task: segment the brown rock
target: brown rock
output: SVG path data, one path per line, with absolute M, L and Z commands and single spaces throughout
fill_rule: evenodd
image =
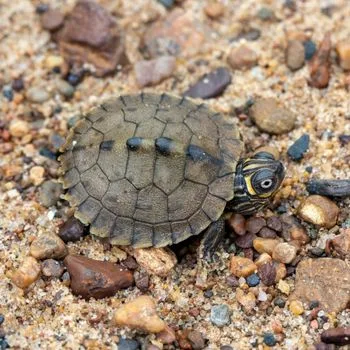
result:
M 251 313 L 254 308 L 256 305 L 256 299 L 255 295 L 251 292 L 249 292 L 246 294 L 242 289 L 238 288 L 236 290 L 236 298 L 238 302 L 238 303 L 242 305 L 244 310 L 247 314 Z
M 310 241 L 310 237 L 308 235 L 306 230 L 295 216 L 285 214 L 281 216 L 282 222 L 282 236 L 286 241 L 294 240 L 298 241 L 302 244 L 306 244 Z
M 251 233 L 248 233 L 242 236 L 238 236 L 235 240 L 235 243 L 238 247 L 246 249 L 247 248 L 252 248 L 253 246 L 253 241 L 256 237 L 255 235 Z
M 350 296 L 349 292 L 350 288 L 350 264 L 339 259 L 323 258 L 314 259 L 308 259 L 299 263 L 296 270 L 295 292 L 290 296 L 291 300 L 300 300 L 304 302 L 318 301 L 323 309 L 328 312 L 339 312 L 345 309 L 350 301 Z
M 84 233 L 85 226 L 77 219 L 75 217 L 71 217 L 61 226 L 58 235 L 62 240 L 66 243 L 70 241 L 74 242 L 80 240 L 81 237 L 83 237 Z
M 78 1 L 72 11 L 66 18 L 63 28 L 58 31 L 55 37 L 59 44 L 61 54 L 67 62 L 81 65 L 87 62 L 92 64 L 96 67 L 95 75 L 102 76 L 115 72 L 116 68 L 118 64 L 125 64 L 127 60 L 124 53 L 124 37 L 117 25 L 115 20 L 105 9 L 95 2 L 90 0 Z
M 276 216 L 272 216 L 268 218 L 266 224 L 267 222 L 267 227 L 275 231 L 280 232 L 282 231 L 282 222 L 280 218 Z
M 319 89 L 327 87 L 330 79 L 330 55 L 332 46 L 330 33 L 327 33 L 324 37 L 323 41 L 322 41 L 318 50 L 311 60 L 309 70 L 310 68 L 310 78 L 309 85 L 313 87 L 319 88 Z
M 253 120 L 256 124 L 260 130 L 264 131 L 270 134 L 275 134 L 279 135 L 291 131 L 294 127 L 296 119 L 296 115 L 289 110 L 283 107 L 279 107 L 276 100 L 272 98 L 259 98 L 250 109 L 250 114 Z
M 336 49 L 339 58 L 340 66 L 345 70 L 350 70 L 350 39 L 348 39 L 343 41 L 342 41 L 337 44 Z
M 147 272 L 143 271 L 136 271 L 134 275 L 135 283 L 136 287 L 140 289 L 142 291 L 147 291 L 149 287 L 149 276 Z
M 248 276 L 257 270 L 257 267 L 252 260 L 242 257 L 236 256 L 232 256 L 231 260 L 230 269 L 231 273 L 236 276 L 239 277 L 246 277 Z
M 50 9 L 41 15 L 41 24 L 42 26 L 45 30 L 54 31 L 58 29 L 63 25 L 64 17 L 61 12 L 57 9 Z
M 58 278 L 63 274 L 64 270 L 64 269 L 62 265 L 59 261 L 52 259 L 47 259 L 42 262 L 42 274 L 47 277 L 54 277 Z
M 253 262 L 259 267 L 267 263 L 272 262 L 272 258 L 269 254 L 265 253 L 263 253 Z
M 176 339 L 175 331 L 170 327 L 167 324 L 164 329 L 160 332 L 157 335 L 157 340 L 158 340 L 164 344 L 169 344 L 173 343 Z
M 267 263 L 260 265 L 258 269 L 258 274 L 261 280 L 266 286 L 273 286 L 276 280 L 276 269 L 275 265 L 271 262 L 267 262 Z
M 237 235 L 241 236 L 245 234 L 246 233 L 245 222 L 246 222 L 244 216 L 240 214 L 236 213 L 235 213 L 231 215 L 231 216 L 227 221 L 227 222 L 229 226 Z
M 139 87 L 143 87 L 151 85 L 155 85 L 165 79 L 171 76 L 175 68 L 176 64 L 176 59 L 172 56 L 161 56 L 161 57 L 148 61 L 144 60 L 137 62 L 134 67 L 137 82 Z
M 332 253 L 332 251 L 335 255 L 339 255 L 340 258 L 344 258 L 349 255 L 350 255 L 350 228 L 343 230 L 343 232 L 327 242 L 326 246 L 326 250 L 327 254 Z
M 225 7 L 222 3 L 218 2 L 210 2 L 204 7 L 204 11 L 207 16 L 212 19 L 216 19 L 221 17 L 224 13 L 225 9 Z
M 155 302 L 152 297 L 148 296 L 140 296 L 135 299 L 123 305 L 115 312 L 114 317 L 114 321 L 117 326 L 126 326 L 132 329 L 139 329 L 151 333 L 158 333 L 163 331 L 166 327 L 165 322 L 158 317 L 156 310 L 156 306 Z
M 283 279 L 287 276 L 287 269 L 285 265 L 286 264 L 280 263 L 275 263 L 276 272 L 276 276 L 275 281 L 277 282 Z
M 131 250 L 131 253 L 134 257 L 139 265 L 145 269 L 148 273 L 160 276 L 164 276 L 168 275 L 170 271 L 174 268 L 177 263 L 177 259 L 174 253 L 170 249 L 166 248 L 147 248 L 143 249 L 135 249 Z
M 290 40 L 287 47 L 286 54 L 286 62 L 288 67 L 293 71 L 295 71 L 303 67 L 305 60 L 305 50 L 304 46 L 302 42 L 297 40 Z
M 52 233 L 46 233 L 41 235 L 33 241 L 30 247 L 30 254 L 35 258 L 40 260 L 45 259 L 62 259 L 68 254 L 68 250 L 64 243 L 56 234 Z
M 276 245 L 273 251 L 272 255 L 273 259 L 279 262 L 287 264 L 291 263 L 295 258 L 296 257 L 297 249 L 293 245 L 283 242 L 285 243 L 280 243 Z
M 21 266 L 16 270 L 12 273 L 10 277 L 13 283 L 20 288 L 24 289 L 28 287 L 39 278 L 41 270 L 40 265 L 35 258 L 31 257 L 26 257 Z
M 259 231 L 258 236 L 264 238 L 276 238 L 277 236 L 276 232 L 273 230 L 267 227 L 264 227 Z
M 336 327 L 338 328 L 329 329 L 322 332 L 321 336 L 321 340 L 325 343 L 330 344 L 334 344 L 340 346 L 346 345 L 350 345 L 350 327 Z
M 193 16 L 188 12 L 186 12 L 182 9 L 176 8 L 168 14 L 166 18 L 153 24 L 146 32 L 143 41 L 144 50 L 152 57 L 167 55 L 178 56 L 181 52 L 181 56 L 187 57 L 192 56 L 199 52 L 202 48 L 207 38 L 205 36 L 205 30 L 202 24 L 193 20 Z
M 253 242 L 254 249 L 261 254 L 262 253 L 266 253 L 270 255 L 272 255 L 273 251 L 275 247 L 279 242 L 277 239 L 263 238 L 257 237 L 259 238 L 255 238 Z
M 266 223 L 265 219 L 258 217 L 250 217 L 246 222 L 246 227 L 247 231 L 251 233 L 256 234 L 266 225 Z
M 200 350 L 205 348 L 205 341 L 202 335 L 199 331 L 193 330 L 188 333 L 187 338 L 190 342 L 193 350 Z
M 241 46 L 236 48 L 232 49 L 229 54 L 227 59 L 228 63 L 232 69 L 237 70 L 235 69 L 240 70 L 248 69 L 256 65 L 258 61 L 258 56 L 256 52 L 244 45 Z
M 336 224 L 339 213 L 339 209 L 337 205 L 332 201 L 326 197 L 321 196 L 317 195 L 311 195 L 302 202 L 298 209 L 298 213 L 301 218 L 306 221 L 312 224 L 328 228 L 328 229 L 334 227 Z
M 64 263 L 71 277 L 71 286 L 73 294 L 82 296 L 83 298 L 88 299 L 92 297 L 98 299 L 114 295 L 118 290 L 130 287 L 133 283 L 133 277 L 132 273 L 111 262 L 94 260 L 81 256 L 68 255 L 64 260 Z

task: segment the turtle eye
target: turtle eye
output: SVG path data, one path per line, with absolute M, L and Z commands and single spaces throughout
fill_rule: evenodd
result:
M 273 183 L 272 179 L 266 179 L 267 180 L 263 180 L 261 183 L 261 187 L 264 189 L 270 189 L 272 187 Z
M 272 191 L 277 183 L 275 175 L 271 170 L 267 169 L 260 169 L 252 176 L 251 183 L 252 185 L 257 194 L 264 194 Z

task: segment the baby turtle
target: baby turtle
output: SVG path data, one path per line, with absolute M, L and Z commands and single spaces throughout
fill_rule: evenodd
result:
M 262 209 L 279 187 L 284 177 L 284 166 L 268 152 L 260 152 L 249 158 L 240 158 L 244 147 L 234 122 L 210 110 L 203 104 L 198 105 L 188 99 L 162 94 L 141 93 L 137 95 L 128 95 L 109 100 L 92 110 L 78 122 L 68 137 L 60 157 L 63 187 L 68 190 L 64 196 L 76 210 L 74 215 L 83 223 L 90 226 L 90 232 L 95 235 L 109 238 L 111 245 L 130 245 L 136 248 L 161 247 L 178 243 L 205 230 L 203 252 L 211 254 L 215 249 L 225 228 L 222 216 L 225 209 L 248 215 Z

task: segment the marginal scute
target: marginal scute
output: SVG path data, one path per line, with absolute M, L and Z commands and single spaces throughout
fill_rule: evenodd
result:
M 205 213 L 213 222 L 218 220 L 225 208 L 226 204 L 226 201 L 220 198 L 214 196 L 210 194 L 208 194 L 203 203 L 203 204 L 202 208 Z
M 79 120 L 74 127 L 74 132 L 79 134 L 83 134 L 87 132 L 90 128 L 92 125 L 92 124 L 88 119 L 84 118 L 84 119 Z
M 65 189 L 69 188 L 74 186 L 80 182 L 80 177 L 79 173 L 76 168 L 73 168 L 68 171 L 65 174 L 62 179 L 63 187 Z
M 90 232 L 95 235 L 102 237 L 109 237 L 112 229 L 113 228 L 116 217 L 114 214 L 104 208 L 103 208 L 98 215 L 91 225 L 90 228 Z
M 183 221 L 175 222 L 171 222 L 172 232 L 172 242 L 175 244 L 180 242 L 188 238 L 193 234 L 190 226 L 187 220 L 181 220 Z
M 77 207 L 78 206 L 85 201 L 88 197 L 89 196 L 85 189 L 83 185 L 79 182 L 78 184 L 68 190 L 64 198 L 68 200 L 73 207 Z
M 153 226 L 150 224 L 145 223 L 137 221 L 135 221 L 134 226 L 133 240 L 132 243 L 133 247 L 138 248 L 144 248 L 149 247 L 153 245 Z
M 201 232 L 208 227 L 211 222 L 211 221 L 202 209 L 200 209 L 188 219 L 189 224 L 193 233 L 196 234 L 200 233 Z
M 226 201 L 228 201 L 232 199 L 234 195 L 234 187 L 233 189 L 234 181 L 234 175 L 235 174 L 231 173 L 223 177 L 219 178 L 212 182 L 209 186 L 209 193 L 213 195 L 223 199 Z
M 133 236 L 134 230 L 134 220 L 126 217 L 117 217 L 111 232 L 110 239 L 111 244 L 116 245 L 131 245 L 132 243 Z
M 94 166 L 80 175 L 81 182 L 89 195 L 99 200 L 104 196 L 109 186 L 109 182 L 106 176 L 102 171 L 98 165 L 94 165 Z
M 154 225 L 153 242 L 153 246 L 156 247 L 161 247 L 173 244 L 172 239 L 172 233 L 171 226 L 169 222 L 165 223 L 159 224 Z
M 89 224 L 94 221 L 94 220 L 97 216 L 102 208 L 102 207 L 101 203 L 97 200 L 91 197 L 89 197 L 89 198 L 79 205 L 78 209 L 75 213 L 75 217 L 76 217 L 82 222 L 85 224 Z

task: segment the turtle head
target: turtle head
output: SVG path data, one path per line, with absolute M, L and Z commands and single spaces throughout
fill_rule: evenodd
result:
M 241 159 L 238 163 L 236 170 L 236 174 L 234 182 L 234 199 L 228 203 L 228 207 L 234 211 L 246 215 L 250 215 L 262 209 L 267 205 L 269 200 L 276 192 L 280 186 L 285 176 L 285 170 L 283 165 L 280 161 L 275 159 L 271 153 L 265 151 L 261 151 L 249 158 Z

